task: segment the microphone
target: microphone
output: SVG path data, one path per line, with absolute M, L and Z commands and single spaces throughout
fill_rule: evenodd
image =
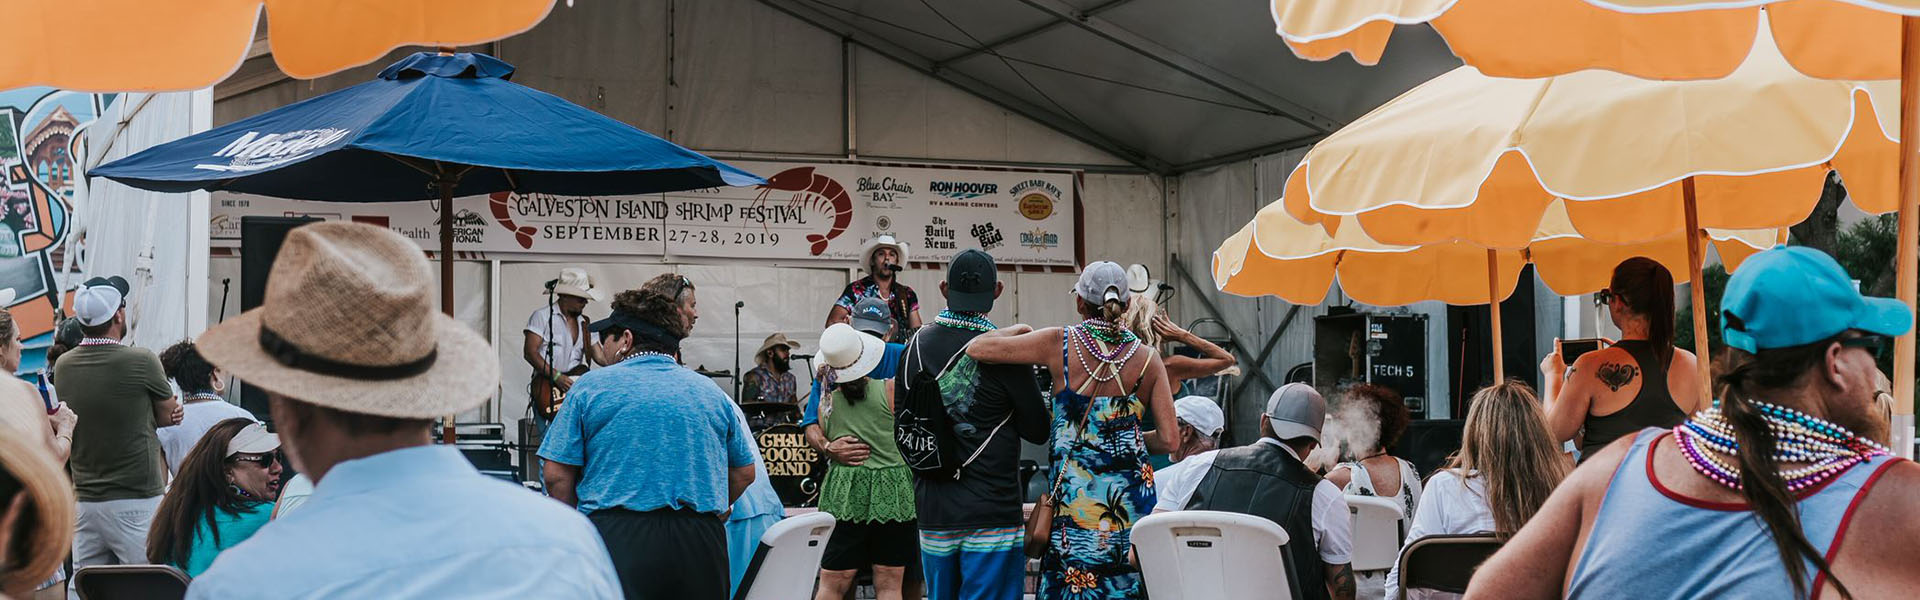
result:
M 550 292 L 553 291 L 556 287 L 559 280 L 557 277 L 556 279 L 552 279 L 544 283 L 544 289 Z
M 898 273 L 903 271 L 905 269 L 901 265 L 895 264 L 888 264 L 884 267 L 889 270 L 893 273 Z
M 744 301 L 736 301 L 735 305 L 733 306 L 736 308 L 743 308 L 745 305 Z
M 790 360 L 810 360 L 816 356 L 812 354 L 790 354 Z

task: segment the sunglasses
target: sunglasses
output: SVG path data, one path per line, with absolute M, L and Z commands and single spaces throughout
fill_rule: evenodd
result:
M 672 299 L 679 300 L 685 291 L 694 287 L 688 278 L 683 275 L 677 275 L 677 286 Z
M 1841 346 L 1865 350 L 1876 355 L 1881 354 L 1889 345 L 1891 341 L 1890 337 L 1874 334 L 1861 335 L 1863 336 L 1843 338 L 1837 341 Z
M 1595 306 L 1607 306 L 1614 297 L 1614 293 L 1609 289 L 1602 289 L 1594 292 L 1593 299 Z
M 244 462 L 253 463 L 264 469 L 269 468 L 280 461 L 278 454 L 253 455 L 240 455 L 232 457 L 228 459 L 237 462 Z

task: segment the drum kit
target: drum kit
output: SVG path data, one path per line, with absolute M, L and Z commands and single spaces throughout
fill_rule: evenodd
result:
M 738 402 L 758 445 L 771 483 L 785 505 L 791 507 L 806 507 L 815 505 L 828 468 L 826 455 L 807 444 L 804 427 L 799 424 L 802 414 L 802 405 L 780 402 Z

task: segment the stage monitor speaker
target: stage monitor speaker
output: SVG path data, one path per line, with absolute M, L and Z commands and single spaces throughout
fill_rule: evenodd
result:
M 1418 472 L 1423 478 L 1444 466 L 1449 456 L 1460 449 L 1465 419 L 1448 419 L 1444 420 L 1415 420 L 1410 423 L 1400 442 L 1392 453 L 1414 464 Z
M 241 290 L 241 311 L 253 309 L 263 303 L 266 288 L 273 264 L 286 236 L 296 228 L 322 219 L 307 217 L 248 217 L 241 218 L 241 253 L 242 257 Z M 254 414 L 257 418 L 272 424 L 266 395 L 264 391 L 241 382 L 240 390 L 241 406 Z

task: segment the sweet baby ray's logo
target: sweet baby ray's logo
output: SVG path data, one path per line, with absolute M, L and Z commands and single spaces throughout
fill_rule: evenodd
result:
M 1043 220 L 1053 215 L 1055 204 L 1063 195 L 1062 190 L 1045 180 L 1034 179 L 1017 184 L 1009 192 L 1017 198 L 1016 206 L 1021 215 L 1035 221 Z

